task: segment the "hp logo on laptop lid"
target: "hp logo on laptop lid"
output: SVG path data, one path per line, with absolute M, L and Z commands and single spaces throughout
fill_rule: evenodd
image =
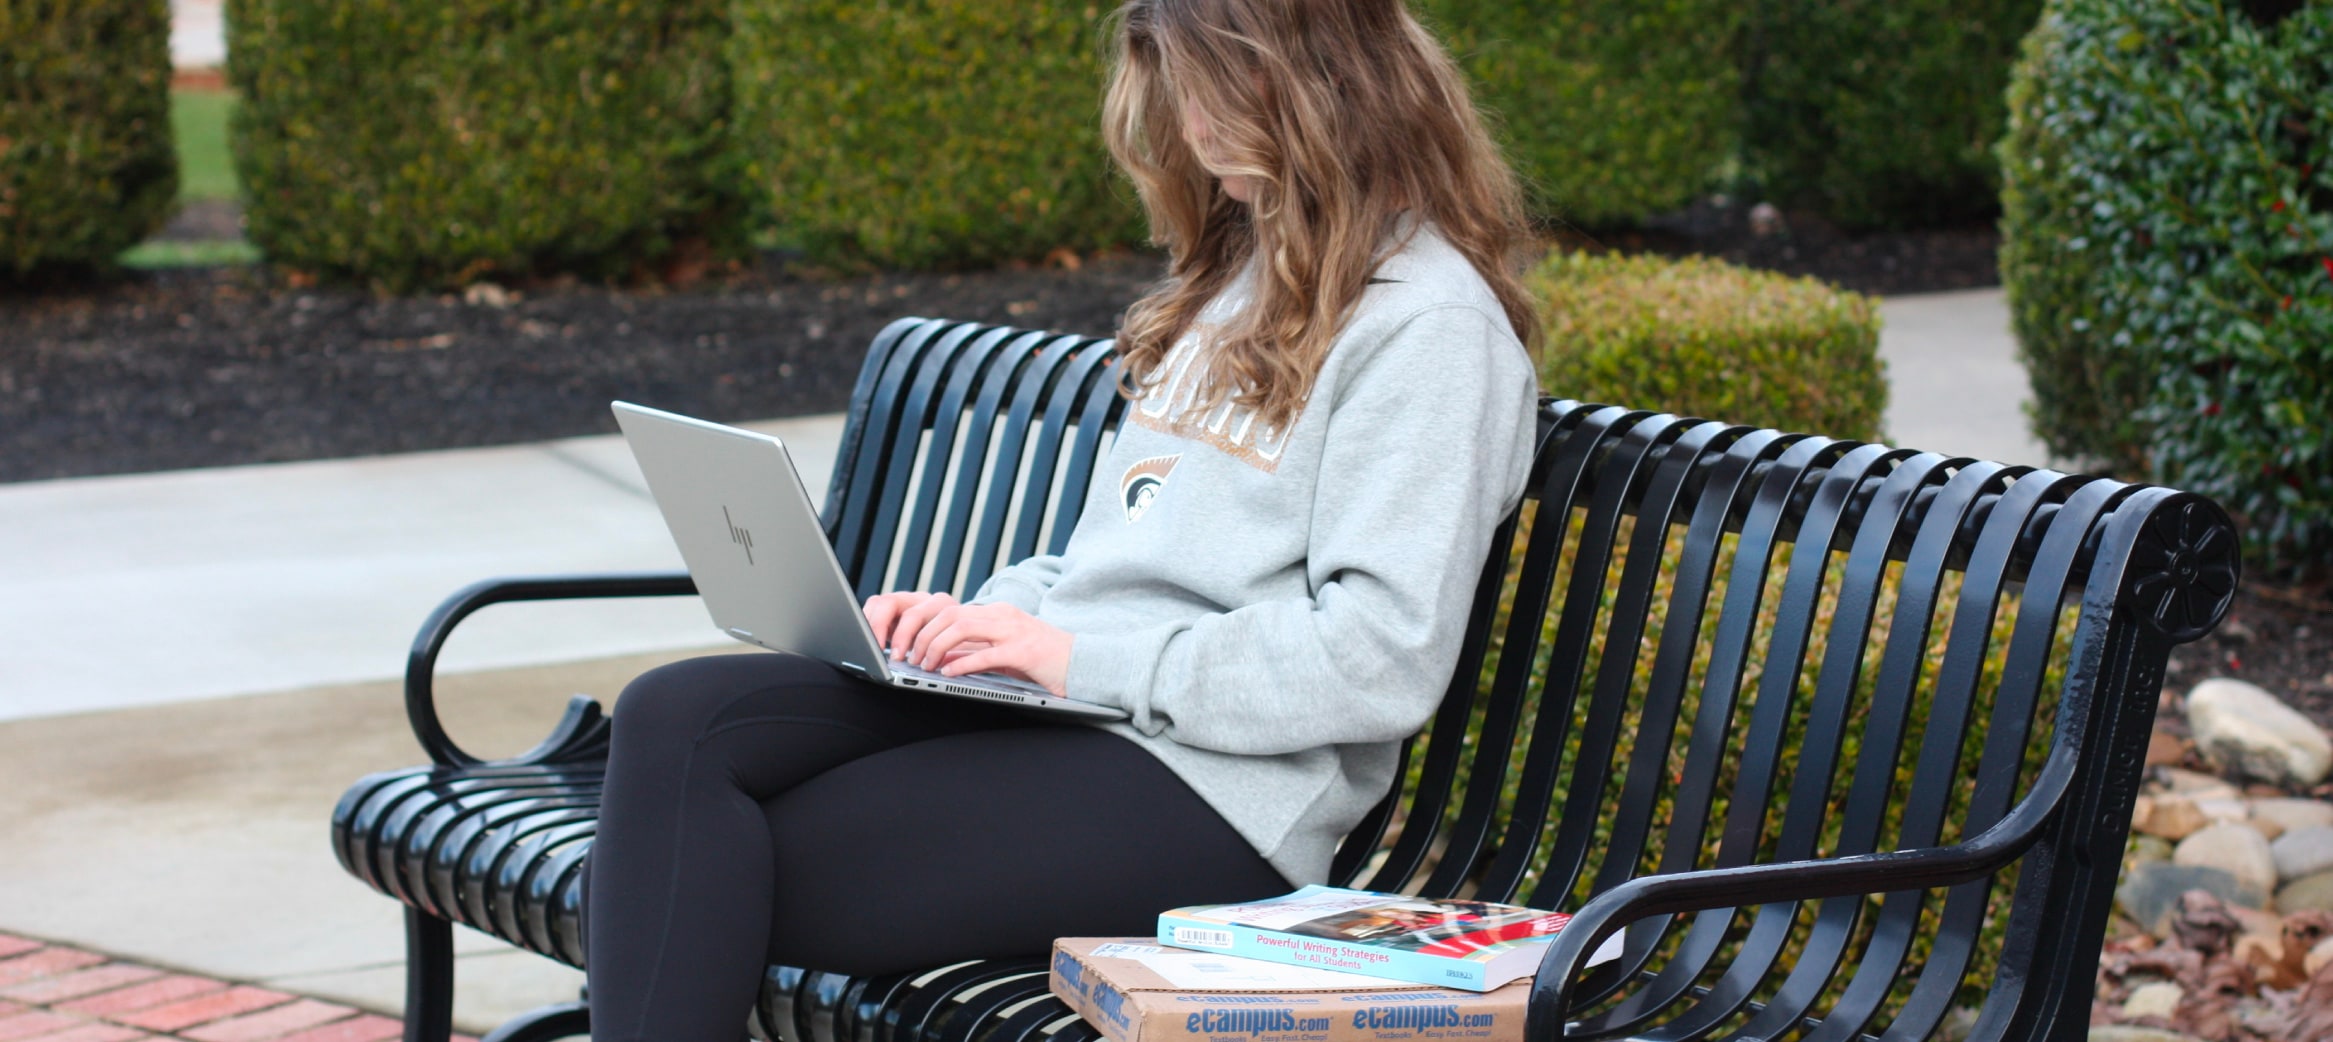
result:
M 729 509 L 723 505 L 724 518 L 733 543 L 742 546 L 745 550 L 749 565 L 753 564 L 753 556 L 752 552 L 753 544 L 752 536 L 749 530 L 735 524 L 730 515 Z

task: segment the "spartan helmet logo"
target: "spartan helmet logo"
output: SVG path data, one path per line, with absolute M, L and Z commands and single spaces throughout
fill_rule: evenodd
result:
M 1128 522 L 1139 521 L 1161 490 L 1169 474 L 1179 460 L 1180 454 L 1146 458 L 1128 469 L 1121 480 L 1122 502 Z

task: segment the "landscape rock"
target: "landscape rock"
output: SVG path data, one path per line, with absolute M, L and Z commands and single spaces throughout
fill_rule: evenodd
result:
M 2276 908 L 2287 914 L 2304 911 L 2333 911 L 2333 870 L 2306 876 L 2287 883 L 2276 892 Z
M 2186 714 L 2198 748 L 2207 759 L 2228 770 L 2275 784 L 2299 787 L 2314 786 L 2333 768 L 2333 741 L 2310 720 L 2258 686 L 2229 678 L 2214 678 L 2197 685 L 2186 698 Z
M 2264 798 L 2249 801 L 2252 821 L 2274 821 L 2287 832 L 2314 827 L 2333 827 L 2333 804 L 2318 800 L 2294 798 Z
M 2271 844 L 2272 853 L 2280 880 L 2291 881 L 2333 869 L 2333 827 L 2320 826 L 2300 829 L 2283 835 Z
M 2277 913 L 2236 904 L 2225 904 L 2225 908 L 2246 935 L 2275 939 L 2281 935 L 2283 928 L 2283 917 Z
M 2198 811 L 2210 822 L 2248 823 L 2250 816 L 2249 804 L 2241 798 L 2193 798 L 2192 802 Z
M 2172 861 L 2179 866 L 2216 868 L 2228 873 L 2244 886 L 2262 894 L 2274 891 L 2278 878 L 2275 859 L 2269 841 L 2258 832 L 2244 825 L 2218 822 L 2194 833 L 2178 843 Z
M 495 308 L 508 308 L 515 300 L 517 295 L 496 283 L 482 281 L 467 286 L 462 294 L 464 302 L 473 306 L 483 306 Z
M 2124 873 L 2116 891 L 2116 901 L 2122 912 L 2157 938 L 2166 937 L 2181 895 L 2190 890 L 2201 889 L 2227 902 L 2253 908 L 2260 908 L 2267 903 L 2267 891 L 2248 888 L 2229 873 L 2218 868 L 2180 865 L 2168 862 L 2148 862 L 2135 865 Z
M 2133 829 L 2138 832 L 2176 842 L 2209 825 L 2210 821 L 2190 797 L 2174 794 L 2138 797 L 2134 805 Z
M 2172 767 L 2158 769 L 2159 782 L 2166 791 L 2184 796 L 2192 800 L 2205 799 L 2241 799 L 2241 791 L 2233 784 L 2215 775 Z
M 2156 862 L 2169 862 L 2174 852 L 2173 844 L 2168 840 L 2151 835 L 2137 834 L 2132 837 L 2127 853 L 2128 860 L 2133 863 Z
M 2122 1016 L 2133 1019 L 2148 1017 L 2171 1018 L 2186 993 L 2178 984 L 2166 981 L 2159 981 L 2141 985 L 2134 988 L 2120 1010 Z
M 2148 767 L 2171 765 L 2184 761 L 2191 749 L 2191 743 L 2183 737 L 2161 730 L 2151 732 L 2144 763 Z

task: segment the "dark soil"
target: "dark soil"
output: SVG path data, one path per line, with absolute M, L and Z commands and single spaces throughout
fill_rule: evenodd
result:
M 942 316 L 1102 334 L 1162 269 L 1155 255 L 1123 254 L 1066 266 L 823 281 L 795 275 L 774 263 L 679 290 L 620 290 L 560 281 L 510 287 L 513 292 L 378 299 L 357 289 L 307 288 L 260 267 L 166 270 L 69 288 L 0 289 L 0 482 L 493 444 L 613 431 L 605 402 L 631 398 L 725 420 L 831 411 L 843 406 L 863 348 L 886 322 L 905 315 Z M 1990 227 L 1855 237 L 1798 214 L 1759 235 L 1744 207 L 1705 203 L 1637 230 L 1562 236 L 1592 247 L 1675 254 L 1704 253 L 1760 267 L 1816 276 L 1865 292 L 1892 293 L 1991 285 L 1996 236 Z M 215 240 L 239 235 L 239 214 L 231 203 L 190 205 L 158 238 L 175 241 Z
M 443 295 L 382 299 L 347 289 L 298 288 L 260 268 L 199 268 L 140 273 L 101 287 L 0 294 L 0 482 L 498 444 L 615 431 L 607 402 L 620 398 L 726 421 L 837 411 L 845 405 L 866 347 L 883 325 L 905 315 L 940 316 L 1104 334 L 1160 270 L 1152 257 L 1125 255 L 1081 264 L 1076 271 L 1035 269 L 821 281 L 750 271 L 683 291 L 610 289 L 560 281 Z
M 1682 211 L 1649 219 L 1644 227 L 1602 232 L 1566 232 L 1564 239 L 1629 253 L 1648 252 L 1666 256 L 1705 255 L 1753 268 L 1818 278 L 1851 290 L 1877 295 L 1934 292 L 1999 285 L 1996 260 L 2000 241 L 1997 228 L 1988 224 L 1957 228 L 1858 234 L 1838 228 L 1816 214 L 1799 212 L 1756 214 L 1754 208 L 1711 198 Z
M 442 295 L 382 299 L 358 290 L 305 286 L 261 266 L 135 272 L 109 284 L 38 288 L 0 287 L 0 482 L 491 445 L 615 431 L 606 403 L 617 397 L 725 421 L 836 411 L 845 404 L 866 345 L 887 322 L 911 314 L 1102 334 L 1163 269 L 1156 255 L 1126 253 L 1043 267 L 825 280 L 794 274 L 775 261 L 680 288 L 615 289 L 558 280 Z M 1671 255 L 1698 253 L 1883 295 L 1996 285 L 1997 234 L 1990 227 L 1853 235 L 1803 213 L 1753 216 L 1747 208 L 1710 201 L 1631 230 L 1558 233 L 1576 246 Z M 2219 635 L 2181 650 L 2170 686 L 2175 691 L 2213 674 L 2244 677 L 2333 725 L 2333 605 L 2322 592 L 2267 596 L 2247 590 Z M 192 206 L 159 237 L 182 242 L 238 235 L 239 215 L 230 204 Z

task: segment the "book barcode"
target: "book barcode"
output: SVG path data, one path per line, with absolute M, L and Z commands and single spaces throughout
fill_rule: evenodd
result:
M 1174 941 L 1179 945 L 1195 947 L 1226 949 L 1234 947 L 1234 940 L 1230 930 L 1210 929 L 1176 926 L 1174 932 Z

